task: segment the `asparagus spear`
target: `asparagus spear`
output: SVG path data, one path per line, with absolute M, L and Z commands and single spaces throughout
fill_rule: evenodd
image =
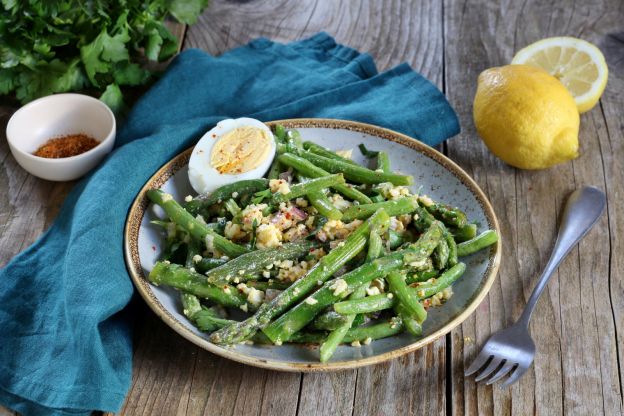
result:
M 347 262 L 354 257 L 364 248 L 371 225 L 388 220 L 388 216 L 384 211 L 380 210 L 360 226 L 345 240 L 344 245 L 338 247 L 322 258 L 307 274 L 281 293 L 271 301 L 263 304 L 253 316 L 239 323 L 225 327 L 211 335 L 211 341 L 218 344 L 231 344 L 245 340 L 252 336 L 257 330 L 265 328 L 273 318 L 304 297 L 321 282 L 325 281 Z
M 261 178 L 259 179 L 241 180 L 234 183 L 221 186 L 208 195 L 201 195 L 186 203 L 184 207 L 190 214 L 195 215 L 202 213 L 202 211 L 211 207 L 217 203 L 232 197 L 233 193 L 238 198 L 246 194 L 252 194 L 267 188 L 268 186 L 268 179 Z
M 296 259 L 309 253 L 310 250 L 319 246 L 319 242 L 309 241 L 300 241 L 302 242 L 287 243 L 277 248 L 263 249 L 250 252 L 229 261 L 223 265 L 206 272 L 209 282 L 215 284 L 227 284 L 235 278 L 240 282 L 256 278 L 263 270 L 277 261 Z
M 465 225 L 467 221 L 466 214 L 458 208 L 453 207 L 443 204 L 431 201 L 430 199 L 421 197 L 419 200 L 427 210 L 429 212 L 436 218 L 450 226 L 461 227 Z

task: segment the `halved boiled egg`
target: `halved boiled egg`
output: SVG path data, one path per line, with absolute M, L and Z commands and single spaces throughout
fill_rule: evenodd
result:
M 275 155 L 276 145 L 271 131 L 265 124 L 258 120 L 250 118 L 239 118 L 237 119 L 226 119 L 221 121 L 201 138 L 193 150 L 189 163 L 189 180 L 194 190 L 201 194 L 211 192 L 223 185 L 246 179 L 254 179 L 261 178 L 268 171 Z

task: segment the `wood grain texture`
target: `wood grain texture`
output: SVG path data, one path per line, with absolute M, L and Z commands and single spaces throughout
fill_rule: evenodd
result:
M 609 85 L 600 105 L 581 117 L 581 156 L 575 161 L 541 172 L 520 171 L 505 166 L 491 155 L 476 137 L 471 115 L 471 99 L 474 95 L 477 75 L 485 68 L 508 63 L 516 50 L 543 37 L 559 35 L 579 36 L 601 45 L 622 19 L 622 7 L 616 8 L 617 2 L 595 2 L 571 7 L 566 3 L 509 2 L 502 4 L 486 1 L 449 1 L 445 2 L 445 59 L 447 95 L 460 116 L 463 130 L 461 136 L 448 144 L 449 155 L 467 169 L 488 194 L 503 226 L 504 250 L 502 268 L 488 298 L 473 316 L 452 334 L 453 414 L 489 415 L 514 414 L 621 414 L 622 404 L 619 353 L 622 343 L 615 335 L 621 331 L 622 264 L 614 255 L 617 245 L 620 250 L 622 191 L 621 173 L 622 147 L 615 137 L 621 138 L 622 125 L 613 119 L 613 108 L 622 104 L 622 67 L 612 67 Z M 587 183 L 608 191 L 609 203 L 608 213 L 563 263 L 537 307 L 531 326 L 531 332 L 538 348 L 535 364 L 520 382 L 508 389 L 475 385 L 472 379 L 466 379 L 461 375 L 490 333 L 508 324 L 519 315 L 539 272 L 544 267 L 556 235 L 556 225 L 566 196 L 573 190 Z
M 405 60 L 444 91 L 461 118 L 462 133 L 445 146 L 447 153 L 473 176 L 488 195 L 501 221 L 504 253 L 501 271 L 487 299 L 467 321 L 448 336 L 413 354 L 377 366 L 330 374 L 288 374 L 247 367 L 210 354 L 179 337 L 138 300 L 132 387 L 123 408 L 122 414 L 169 415 L 402 415 L 406 414 L 491 415 L 559 415 L 622 414 L 622 356 L 624 345 L 624 176 L 624 28 L 624 2 L 617 0 L 546 2 L 527 0 L 521 2 L 486 0 L 338 1 L 304 0 L 231 1 L 213 0 L 199 22 L 185 32 L 184 48 L 197 47 L 216 55 L 262 35 L 285 43 L 325 30 L 341 42 L 371 54 L 382 71 Z M 508 63 L 516 50 L 537 39 L 557 35 L 580 36 L 601 46 L 611 69 L 609 83 L 599 106 L 581 117 L 581 156 L 573 162 L 540 172 L 522 172 L 504 165 L 490 154 L 475 134 L 471 113 L 477 75 L 485 68 Z M 608 213 L 565 262 L 550 283 L 534 315 L 531 331 L 538 348 L 535 364 L 518 384 L 506 389 L 476 385 L 472 378 L 464 378 L 462 373 L 490 334 L 513 321 L 519 314 L 548 255 L 556 234 L 556 225 L 567 193 L 587 183 L 607 191 Z M 31 243 L 50 224 L 72 183 L 51 183 L 31 177 L 17 166 L 2 138 L 0 150 L 0 266 Z M 0 125 L 4 126 L 13 109 L 0 107 Z M 10 411 L 0 408 L 0 415 L 13 415 Z

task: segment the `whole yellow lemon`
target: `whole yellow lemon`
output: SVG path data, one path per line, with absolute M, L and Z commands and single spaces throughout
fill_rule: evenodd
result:
M 487 69 L 479 75 L 478 86 L 473 105 L 473 116 L 477 131 L 490 151 L 510 165 L 524 169 L 543 169 L 576 158 L 578 154 L 579 113 L 573 97 L 560 81 L 542 69 L 525 65 L 508 65 Z

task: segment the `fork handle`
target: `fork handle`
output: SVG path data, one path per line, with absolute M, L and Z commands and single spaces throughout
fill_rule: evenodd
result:
M 528 327 L 531 316 L 539 298 L 553 273 L 571 250 L 587 233 L 594 225 L 602 214 L 606 205 L 606 198 L 604 193 L 595 187 L 586 186 L 573 192 L 568 199 L 563 215 L 557 239 L 550 258 L 536 285 L 522 314 L 518 321 Z

